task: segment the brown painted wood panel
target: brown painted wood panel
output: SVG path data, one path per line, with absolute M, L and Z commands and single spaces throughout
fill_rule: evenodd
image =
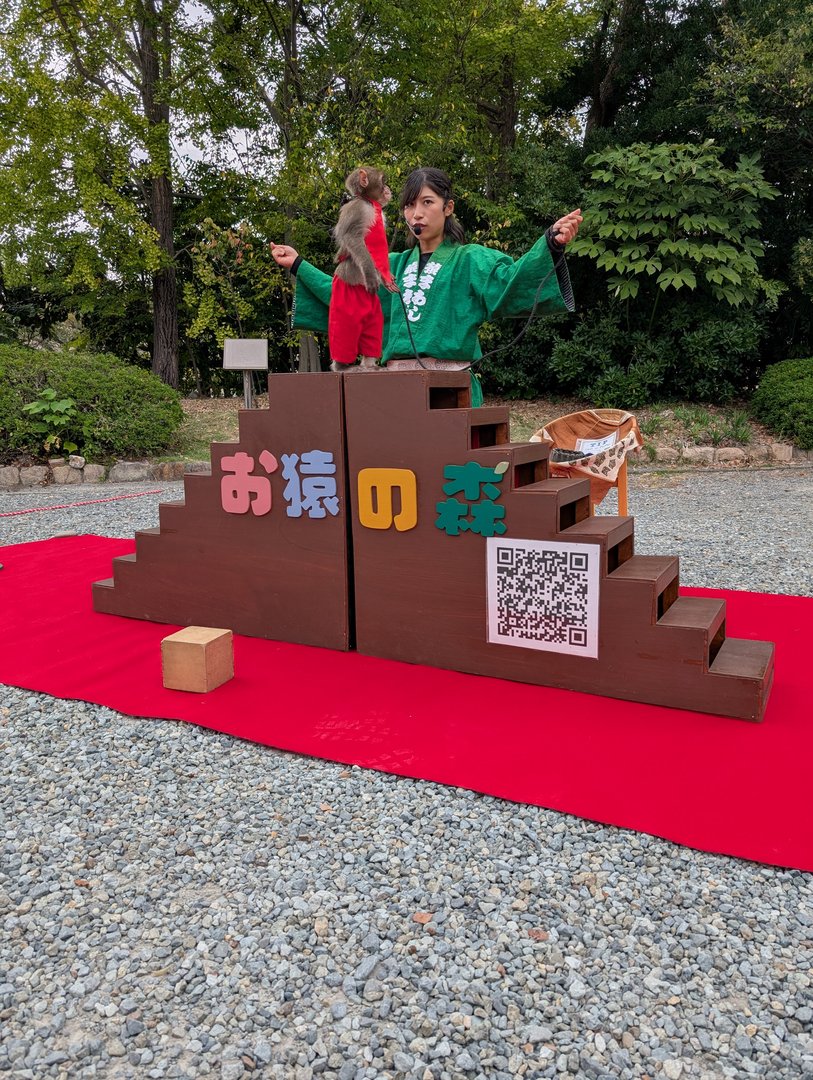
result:
M 101 611 L 173 624 L 227 627 L 238 633 L 339 649 L 350 646 L 350 601 L 348 589 L 347 524 L 342 380 L 333 374 L 274 375 L 267 409 L 240 411 L 240 435 L 237 443 L 212 445 L 212 473 L 185 476 L 183 503 L 161 506 L 159 535 L 138 535 L 135 561 L 114 563 L 114 587 L 94 589 L 94 606 Z M 332 454 L 339 501 L 339 514 L 313 519 L 305 509 L 300 517 L 288 517 L 282 455 L 305 454 L 316 449 Z M 246 512 L 229 514 L 222 505 L 223 459 L 244 453 L 254 460 L 252 475 L 259 490 L 270 484 L 271 509 L 257 516 L 251 508 L 257 493 L 249 493 Z M 259 463 L 264 451 L 275 455 L 277 468 L 269 474 Z
M 588 517 L 586 481 L 548 481 L 528 472 L 527 462 L 534 459 L 527 446 L 502 441 L 506 419 L 500 411 L 432 410 L 427 407 L 433 372 L 404 372 L 347 381 L 345 399 L 353 531 L 356 637 L 358 650 L 370 655 L 752 719 L 762 718 L 770 676 L 767 669 L 759 676 L 709 673 L 711 646 L 724 631 L 719 603 L 686 601 L 669 615 L 676 592 L 678 561 L 667 557 L 623 569 L 634 557 L 634 521 L 630 518 Z M 595 545 L 601 550 L 601 595 L 597 659 L 488 641 L 487 627 L 486 538 L 470 531 L 451 536 L 436 527 L 437 505 L 443 498 L 444 466 L 476 462 L 493 468 L 497 461 L 508 461 L 499 501 L 505 508 L 506 537 L 529 540 L 562 540 Z M 364 469 L 412 470 L 417 482 L 418 524 L 408 531 L 364 527 L 360 521 L 358 475 Z M 497 437 L 497 446 L 484 447 L 480 436 L 488 429 Z M 532 443 L 542 457 L 539 473 L 545 475 L 546 447 Z

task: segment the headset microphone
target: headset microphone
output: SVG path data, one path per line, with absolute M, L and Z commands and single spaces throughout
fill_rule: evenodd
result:
M 414 225 L 409 225 L 412 232 L 416 237 L 420 236 L 423 230 L 423 226 L 419 224 Z

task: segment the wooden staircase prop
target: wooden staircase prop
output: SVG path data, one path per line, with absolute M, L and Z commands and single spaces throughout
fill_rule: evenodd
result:
M 306 514 L 289 518 L 283 492 L 281 453 L 306 453 L 316 448 L 331 454 L 336 471 L 333 477 L 344 502 L 345 460 L 341 381 L 320 375 L 273 376 L 274 397 L 267 409 L 240 410 L 238 443 L 211 445 L 211 472 L 184 476 L 184 500 L 159 505 L 159 528 L 136 532 L 136 553 L 113 559 L 113 578 L 92 586 L 95 610 L 170 624 L 227 627 L 235 633 L 340 649 L 350 648 L 348 529 L 345 513 L 313 520 Z M 223 510 L 223 485 L 232 474 L 224 471 L 224 460 L 244 452 L 251 459 L 253 475 L 242 513 Z M 276 467 L 269 473 L 260 460 L 265 452 L 273 453 Z M 261 500 L 269 489 L 272 498 L 268 512 Z
M 184 501 L 160 505 L 160 528 L 136 533 L 136 554 L 113 560 L 113 577 L 92 587 L 97 611 L 175 624 L 230 627 L 235 633 L 360 652 L 368 655 L 757 721 L 763 718 L 773 676 L 773 644 L 726 638 L 724 601 L 678 596 L 679 565 L 677 557 L 634 555 L 634 520 L 628 516 L 589 516 L 589 481 L 548 477 L 548 445 L 510 442 L 507 408 L 471 408 L 468 372 L 408 371 L 270 375 L 268 409 L 241 410 L 238 443 L 212 445 L 212 473 L 186 475 Z

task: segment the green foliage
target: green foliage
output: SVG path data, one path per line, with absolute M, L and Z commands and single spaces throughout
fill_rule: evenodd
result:
M 706 408 L 696 405 L 677 405 L 673 410 L 674 420 L 680 423 L 684 431 L 686 440 L 691 444 L 720 446 L 729 445 L 747 445 L 751 440 L 751 430 L 748 414 L 742 409 L 733 409 L 723 413 L 711 412 Z
M 519 342 L 481 364 L 485 392 L 512 398 L 529 398 L 554 394 L 574 396 L 599 407 L 636 409 L 654 401 L 669 399 L 695 400 L 723 404 L 750 393 L 756 383 L 765 328 L 764 315 L 753 310 L 719 309 L 705 301 L 679 301 L 663 309 L 652 331 L 646 326 L 647 319 L 629 321 L 622 305 L 606 303 L 584 313 L 573 326 L 572 317 L 562 316 L 534 321 Z M 510 343 L 522 326 L 516 321 L 487 328 L 481 339 L 485 351 Z
M 222 228 L 208 218 L 201 225 L 199 241 L 191 248 L 193 277 L 185 283 L 184 298 L 192 319 L 186 335 L 195 340 L 211 334 L 221 350 L 225 338 L 264 336 L 284 332 L 284 326 L 279 325 L 278 307 L 284 283 L 283 273 L 271 257 L 268 244 L 244 223 L 234 228 Z
M 754 416 L 779 436 L 789 439 L 805 450 L 813 450 L 813 358 L 782 361 L 767 369 L 751 401 L 751 409 Z
M 515 395 L 556 391 L 559 377 L 595 388 L 604 397 L 641 397 L 680 380 L 708 398 L 751 386 L 758 361 L 724 309 L 761 304 L 766 355 L 808 355 L 813 347 L 813 172 L 811 168 L 813 19 L 809 0 L 744 0 L 729 12 L 716 0 L 638 0 L 631 4 L 462 0 L 449 6 L 393 0 L 389 4 L 203 0 L 190 6 L 174 0 L 76 0 L 70 5 L 11 0 L 0 21 L 0 341 L 43 341 L 68 313 L 79 329 L 77 348 L 111 352 L 141 366 L 150 365 L 158 304 L 152 286 L 176 269 L 183 381 L 203 392 L 223 379 L 219 343 L 226 334 L 269 335 L 274 369 L 290 367 L 293 345 L 286 324 L 291 291 L 267 260 L 267 240 L 291 243 L 318 265 L 330 268 L 329 231 L 336 220 L 344 173 L 364 160 L 387 168 L 395 191 L 415 165 L 439 165 L 454 177 L 458 212 L 470 238 L 521 255 L 553 219 L 582 201 L 580 191 L 590 171 L 581 259 L 570 259 L 577 303 L 595 323 L 605 318 L 606 285 L 622 311 L 612 317 L 628 340 L 601 347 L 580 323 L 568 350 L 569 329 L 533 327 L 522 344 L 483 365 L 484 379 Z M 676 308 L 687 295 L 726 324 L 706 331 L 698 318 L 688 327 L 690 355 L 675 362 Z M 516 326 L 487 329 L 491 345 L 511 340 Z M 252 259 L 237 263 L 241 231 L 253 246 Z M 389 214 L 395 249 L 404 242 L 395 208 Z M 709 129 L 720 144 L 692 145 Z M 734 333 L 734 357 L 726 360 L 726 335 Z M 154 196 L 164 180 L 169 207 Z M 157 76 L 144 65 L 159 60 Z
M 0 444 L 14 452 L 40 454 L 43 448 L 42 424 L 62 419 L 64 424 L 57 433 L 65 449 L 72 443 L 86 456 L 97 460 L 115 457 L 140 457 L 156 453 L 170 444 L 183 419 L 178 394 L 148 372 L 125 364 L 114 356 L 86 353 L 54 352 L 0 344 Z M 50 414 L 40 409 L 39 402 L 51 410 Z
M 5 105 L 0 122 L 0 269 L 9 285 L 29 287 L 64 298 L 99 299 L 102 307 L 109 291 L 139 292 L 151 300 L 151 316 L 162 332 L 148 334 L 147 349 L 155 369 L 171 384 L 177 383 L 177 307 L 175 302 L 170 118 L 177 94 L 172 63 L 185 51 L 177 47 L 185 26 L 178 0 L 110 0 L 104 6 L 85 0 L 70 5 L 14 0 L 0 25 L 0 99 Z
M 755 312 L 745 311 L 732 317 L 724 312 L 713 314 L 709 311 L 703 319 L 695 319 L 690 309 L 685 308 L 672 317 L 670 329 L 678 357 L 670 387 L 671 394 L 690 400 L 724 403 L 753 390 L 760 356 L 760 346 L 764 331 L 764 323 Z
M 759 360 L 764 325 L 753 311 L 716 311 L 707 304 L 685 301 L 664 312 L 652 332 L 644 326 L 629 326 L 621 306 L 603 306 L 580 318 L 571 335 L 553 338 L 546 357 L 537 356 L 537 370 L 541 374 L 535 392 L 558 392 L 591 401 L 597 407 L 637 409 L 650 402 L 672 398 L 726 403 L 752 389 Z
M 570 248 L 572 253 L 595 259 L 598 267 L 608 273 L 607 287 L 617 300 L 648 300 L 654 313 L 659 291 L 700 288 L 715 299 L 735 306 L 754 302 L 762 291 L 775 302 L 778 287 L 760 277 L 757 261 L 762 254 L 757 213 L 760 201 L 776 197 L 773 187 L 765 182 L 755 157 L 741 156 L 733 170 L 722 164 L 722 150 L 708 140 L 700 146 L 685 144 L 638 145 L 610 148 L 586 159 L 596 186 L 588 190 L 583 232 Z
M 776 312 L 771 314 L 772 331 L 766 344 L 766 356 L 771 360 L 810 355 L 813 348 L 813 292 L 804 238 L 813 235 L 813 170 L 810 163 L 813 144 L 813 6 L 809 0 L 740 0 L 736 8 L 721 7 L 719 22 L 709 43 L 712 52 L 703 75 L 690 90 L 695 104 L 703 109 L 706 126 L 731 153 L 759 154 L 767 177 L 782 194 L 762 215 L 766 249 L 764 274 L 781 279 L 789 288 Z
M 75 401 L 71 398 L 59 398 L 56 391 L 48 387 L 40 391 L 36 400 L 23 406 L 23 411 L 33 418 L 31 425 L 32 430 L 44 436 L 43 447 L 47 453 L 61 449 L 72 454 L 78 449 L 77 445 L 66 437 L 65 432 L 74 429 L 78 419 Z
M 533 398 L 558 391 L 557 381 L 550 369 L 550 353 L 566 326 L 567 316 L 557 316 L 534 320 L 517 344 L 507 348 L 523 327 L 522 320 L 512 320 L 486 326 L 481 334 L 481 341 L 484 353 L 497 349 L 504 349 L 492 357 L 486 357 L 475 369 L 482 377 L 484 393 L 493 394 L 512 399 Z
M 745 10 L 736 14 L 724 13 L 720 21 L 714 57 L 696 86 L 696 97 L 709 106 L 711 125 L 722 132 L 735 128 L 762 138 L 775 136 L 784 142 L 791 159 L 797 159 L 805 149 L 799 133 L 809 131 L 813 115 L 813 69 L 810 62 L 813 54 L 813 7 L 808 0 L 769 0 L 758 6 L 745 5 Z
M 794 247 L 791 267 L 793 281 L 809 298 L 813 300 L 813 237 L 801 237 Z
M 647 334 L 640 332 L 629 334 L 623 326 L 616 310 L 604 310 L 584 318 L 577 324 L 571 336 L 555 339 L 545 366 L 547 389 L 588 400 L 598 407 L 637 408 L 663 395 L 672 356 L 671 341 L 660 339 L 653 341 Z

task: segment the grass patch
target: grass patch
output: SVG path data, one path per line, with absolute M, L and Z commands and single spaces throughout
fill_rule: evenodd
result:
M 669 403 L 643 408 L 638 417 L 640 429 L 643 435 L 655 442 L 673 446 L 745 447 L 764 440 L 762 431 L 742 406 L 717 406 L 683 403 L 677 404 Z
M 688 445 L 743 446 L 772 440 L 762 427 L 753 421 L 741 406 L 715 406 L 686 403 L 665 403 L 640 409 L 635 414 L 644 439 L 644 459 L 651 460 L 655 443 L 679 448 Z M 242 397 L 183 400 L 184 420 L 168 456 L 185 460 L 208 460 L 210 444 L 214 442 L 235 442 L 238 437 L 238 413 L 242 405 Z M 510 411 L 512 441 L 526 441 L 549 422 L 563 415 L 589 408 L 588 404 L 570 399 L 537 399 L 526 401 L 511 401 L 490 397 L 484 403 L 489 406 L 506 405 Z M 256 408 L 267 407 L 267 395 L 255 396 Z
M 172 453 L 167 458 L 189 460 L 209 460 L 210 446 L 212 442 L 236 442 L 239 434 L 238 412 L 243 402 L 242 396 L 238 398 L 211 398 L 189 399 L 182 402 L 184 420 L 171 449 Z M 255 407 L 266 408 L 268 403 L 267 395 L 254 395 Z

